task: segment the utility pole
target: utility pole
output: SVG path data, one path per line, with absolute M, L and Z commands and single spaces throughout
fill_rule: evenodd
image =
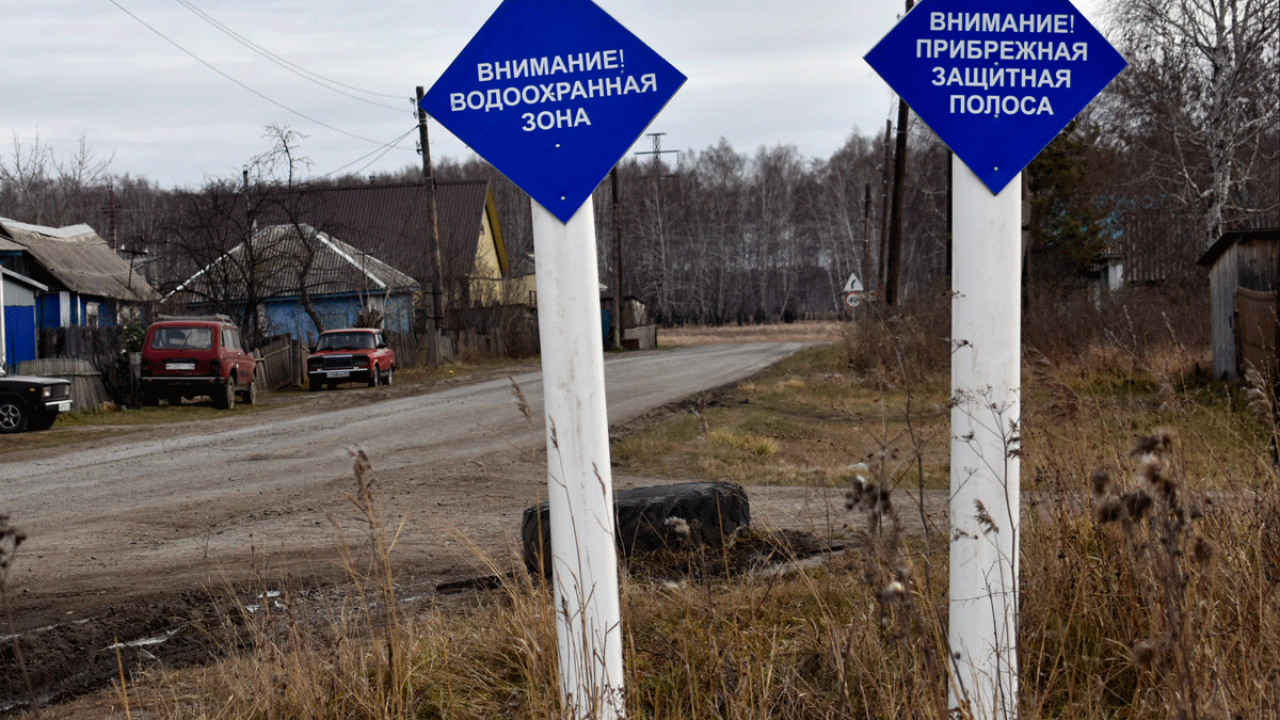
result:
M 425 92 L 423 86 L 417 86 L 415 106 L 417 110 L 420 148 L 423 160 L 423 169 L 427 195 L 427 210 L 433 262 L 432 321 L 428 334 L 428 350 L 431 366 L 438 366 L 441 362 L 439 342 L 440 334 L 443 330 L 445 318 L 442 289 L 443 279 L 436 196 L 436 184 L 434 179 L 429 147 L 426 112 L 420 107 Z
M 112 180 L 108 180 L 108 203 L 104 211 L 108 218 L 108 234 L 110 245 L 113 250 L 119 250 L 117 226 L 116 222 L 117 218 L 117 210 L 114 197 L 114 186 Z
M 886 261 L 887 253 L 887 239 L 889 234 L 890 201 L 892 178 L 892 120 L 887 119 L 884 138 L 884 155 L 882 163 L 882 175 L 881 179 L 882 187 L 881 202 L 880 229 L 877 258 L 877 288 L 883 296 L 887 275 Z
M 618 171 L 616 163 L 610 173 L 612 196 L 612 221 L 614 233 L 614 289 L 612 307 L 613 318 L 612 327 L 612 343 L 615 348 L 621 349 L 624 335 L 623 326 L 623 299 L 622 281 L 623 277 L 620 202 Z
M 871 286 L 871 280 L 868 274 L 869 266 L 869 259 L 871 248 L 871 208 L 872 198 L 871 183 L 867 182 L 864 188 L 864 200 L 863 213 L 864 235 L 863 252 L 861 266 L 861 278 L 867 291 Z
M 899 289 L 903 226 L 902 207 L 904 202 L 908 123 L 910 110 L 905 100 L 900 97 L 898 105 L 897 132 L 894 162 L 894 181 L 888 244 L 888 259 L 887 278 L 884 296 L 886 304 L 893 305 L 897 303 Z M 910 12 L 914 4 L 914 0 L 906 0 L 906 12 Z
M 649 151 L 637 151 L 635 155 L 653 155 L 653 181 L 655 208 L 655 217 L 658 224 L 656 235 L 660 250 L 660 286 L 658 304 L 659 312 L 669 314 L 663 316 L 669 321 L 670 306 L 667 283 L 668 278 L 667 245 L 661 207 L 660 179 L 662 166 L 660 158 L 663 153 L 678 153 L 678 151 L 669 150 L 665 151 L 661 149 L 661 137 L 667 133 L 646 133 L 651 138 L 653 150 Z

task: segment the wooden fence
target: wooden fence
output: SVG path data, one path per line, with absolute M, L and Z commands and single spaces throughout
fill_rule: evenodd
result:
M 258 360 L 257 376 L 262 388 L 274 391 L 291 385 L 300 386 L 305 384 L 305 363 L 308 349 L 301 342 L 288 335 L 273 337 L 253 351 Z
M 17 369 L 19 374 L 66 379 L 71 382 L 70 395 L 74 403 L 72 409 L 76 411 L 96 410 L 114 401 L 103 383 L 103 373 L 89 360 L 78 358 L 44 358 L 19 363 Z
M 93 366 L 101 369 L 112 365 L 120 358 L 125 349 L 128 330 L 125 326 L 112 326 L 110 327 L 71 327 L 51 329 L 43 329 L 39 330 L 37 356 L 42 359 L 51 358 L 77 358 L 89 361 Z

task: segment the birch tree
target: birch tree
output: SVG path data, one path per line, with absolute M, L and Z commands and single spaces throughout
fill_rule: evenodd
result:
M 1109 9 L 1113 37 L 1132 66 L 1116 81 L 1112 119 L 1121 130 L 1123 141 L 1147 154 L 1146 178 L 1164 193 L 1203 215 L 1203 245 L 1215 242 L 1228 223 L 1247 223 L 1259 213 L 1275 210 L 1275 193 L 1267 190 L 1276 159 L 1266 140 L 1273 141 L 1280 112 L 1277 75 L 1280 71 L 1280 0 L 1119 0 Z

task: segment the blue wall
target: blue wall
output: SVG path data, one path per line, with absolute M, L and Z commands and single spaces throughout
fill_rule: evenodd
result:
M 89 296 L 79 295 L 72 293 L 69 300 L 69 319 L 65 326 L 77 327 L 85 325 L 88 317 L 87 308 L 90 304 L 98 304 L 98 316 L 97 325 L 103 327 L 116 326 L 117 301 Z M 37 321 L 41 329 L 52 329 L 64 327 L 60 317 L 61 299 L 59 291 L 41 293 L 37 299 Z
M 319 334 L 312 320 L 296 297 L 267 300 L 261 306 L 266 318 L 266 324 L 263 330 L 266 335 L 279 335 L 288 334 L 307 343 L 314 342 Z M 327 330 L 353 326 L 363 305 L 363 299 L 355 294 L 339 296 L 328 296 L 311 299 Z M 383 330 L 407 334 L 412 331 L 413 305 L 412 295 L 396 295 L 386 299 Z M 243 307 L 236 307 L 234 315 L 239 318 L 243 311 Z
M 36 359 L 36 333 L 35 310 L 34 306 L 8 306 L 4 308 L 5 322 L 5 362 L 15 367 L 17 363 Z

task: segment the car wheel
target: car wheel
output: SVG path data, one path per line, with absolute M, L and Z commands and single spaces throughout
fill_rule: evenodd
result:
M 380 376 L 381 374 L 377 365 L 373 365 L 370 371 L 368 381 L 368 387 L 375 387 L 379 384 Z
M 152 390 L 142 390 L 140 402 L 143 406 L 153 407 L 158 406 L 160 402 L 160 396 Z
M 222 409 L 230 409 L 234 408 L 236 396 L 235 382 L 233 377 L 229 376 L 223 386 L 221 392 L 215 391 L 214 403 L 217 408 Z
M 256 377 L 250 383 L 248 388 L 243 393 L 242 398 L 244 403 L 250 405 L 256 404 L 257 395 L 256 382 Z
M 386 386 L 391 386 L 393 383 L 393 374 L 394 368 L 389 367 L 383 377 L 383 384 Z
M 12 400 L 0 401 L 0 433 L 5 434 L 19 433 L 26 429 L 29 420 L 27 412 L 20 402 Z
M 315 392 L 321 390 L 323 386 L 323 384 L 319 379 L 315 378 L 309 378 L 308 383 L 308 387 L 311 392 Z
M 179 407 L 182 402 L 182 396 L 179 394 L 175 394 L 168 397 L 168 403 L 170 407 Z

